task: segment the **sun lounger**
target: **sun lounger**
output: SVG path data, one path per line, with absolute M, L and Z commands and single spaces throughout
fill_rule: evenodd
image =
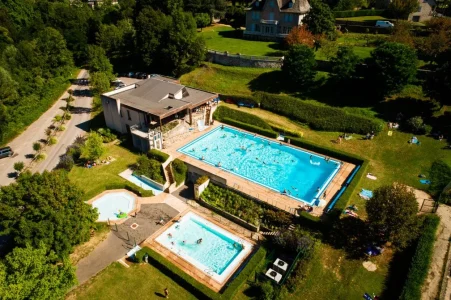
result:
M 197 121 L 198 129 L 199 131 L 203 131 L 206 127 L 204 124 L 204 120 L 199 120 Z
M 427 184 L 427 185 L 431 184 L 431 181 L 430 180 L 422 179 L 420 180 L 419 180 L 421 184 Z
M 373 196 L 373 192 L 369 190 L 363 189 L 362 190 L 359 194 L 360 197 L 366 200 L 368 200 L 372 198 Z
M 377 177 L 370 173 L 369 173 L 365 176 L 368 178 L 372 180 L 377 180 Z

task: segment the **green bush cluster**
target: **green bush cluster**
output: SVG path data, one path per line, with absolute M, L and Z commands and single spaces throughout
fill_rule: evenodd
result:
M 258 92 L 254 95 L 260 102 L 261 108 L 293 119 L 308 124 L 312 129 L 326 131 L 334 131 L 365 134 L 372 131 L 376 132 L 380 132 L 383 127 L 382 123 L 368 118 L 347 113 L 339 108 L 328 107 L 311 104 L 293 97 L 280 95 L 276 95 L 263 92 Z
M 177 185 L 177 186 L 181 184 L 186 179 L 188 168 L 186 164 L 182 161 L 180 159 L 176 158 L 171 164 L 172 164 L 172 168 L 174 176 L 174 179 Z
M 214 114 L 216 120 L 221 121 L 226 118 L 238 121 L 242 123 L 250 124 L 257 127 L 268 130 L 272 130 L 270 126 L 262 119 L 257 116 L 238 110 L 229 108 L 225 106 L 219 106 L 216 110 Z
M 143 155 L 138 158 L 138 159 L 134 169 L 134 172 L 139 175 L 143 175 L 159 183 L 164 184 L 165 182 L 164 176 L 164 172 L 162 166 L 160 162 L 154 159 L 150 159 Z
M 115 135 L 109 128 L 99 128 L 97 131 L 102 137 L 104 143 L 108 143 L 113 141 L 117 139 L 116 133 Z
M 435 239 L 436 239 L 436 233 L 440 220 L 439 216 L 433 215 L 426 215 L 421 233 L 410 267 L 400 298 L 400 300 L 410 300 L 421 299 L 421 290 L 427 276 L 433 252 Z
M 272 138 L 277 138 L 277 133 L 275 132 L 271 129 L 263 129 L 259 127 L 249 124 L 245 123 L 235 120 L 227 118 L 224 118 L 221 122 L 240 128 L 245 130 L 259 134 L 263 136 L 269 137 Z
M 115 184 L 109 184 L 105 186 L 105 190 L 124 189 L 125 189 L 139 196 L 144 197 L 150 197 L 154 195 L 152 191 L 150 190 L 145 190 L 140 187 L 128 184 L 129 183 L 121 183 L 123 184 L 117 183 L 113 183 Z
M 293 215 L 281 210 L 274 209 L 270 206 L 242 196 L 228 189 L 220 187 L 211 183 L 207 187 L 203 192 L 201 196 L 203 201 L 226 212 L 236 216 L 247 222 L 256 226 L 260 225 L 260 220 L 262 221 L 262 225 L 271 229 L 276 228 L 285 227 L 294 222 Z
M 196 180 L 196 184 L 200 185 L 206 182 L 209 178 L 209 177 L 205 175 L 200 177 Z
M 153 159 L 158 161 L 162 163 L 166 162 L 169 157 L 169 155 L 163 152 L 156 149 L 152 149 L 147 152 L 147 156 L 149 159 Z
M 348 18 L 352 17 L 369 16 L 382 16 L 386 13 L 384 9 L 372 9 L 370 10 L 355 10 L 337 11 L 333 11 L 334 17 L 337 18 Z
M 432 163 L 429 174 L 429 177 L 431 181 L 431 185 L 429 187 L 429 191 L 434 195 L 439 195 L 443 190 L 451 181 L 451 166 L 446 163 L 445 161 L 441 160 L 437 160 Z M 445 199 L 439 199 L 442 201 Z
M 254 104 L 254 106 L 258 106 L 258 104 L 252 96 L 240 95 L 221 95 L 221 100 L 223 101 L 227 100 L 231 100 L 236 103 L 241 102 L 243 103 Z
M 258 248 L 256 252 L 250 257 L 242 270 L 225 289 L 222 294 L 216 293 L 204 285 L 200 283 L 192 277 L 179 269 L 179 268 L 162 256 L 153 250 L 147 247 L 145 247 L 136 254 L 136 260 L 139 262 L 143 261 L 144 255 L 147 254 L 149 263 L 153 265 L 196 297 L 200 299 L 233 299 L 236 294 L 247 281 L 250 276 L 254 273 L 255 269 L 265 262 L 266 250 L 262 247 Z

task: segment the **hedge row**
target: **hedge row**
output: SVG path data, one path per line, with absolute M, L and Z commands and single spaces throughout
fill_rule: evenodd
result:
M 154 159 L 162 163 L 166 162 L 169 157 L 169 155 L 156 149 L 152 149 L 148 151 L 147 156 L 150 159 Z
M 266 251 L 262 246 L 255 252 L 241 271 L 225 289 L 222 294 L 216 293 L 204 285 L 200 283 L 192 277 L 179 269 L 179 268 L 162 256 L 153 250 L 147 247 L 145 247 L 137 253 L 136 257 L 138 261 L 142 261 L 146 252 L 149 256 L 148 261 L 169 277 L 196 297 L 200 299 L 232 299 L 255 270 L 260 265 L 264 262 L 266 255 Z
M 380 132 L 384 126 L 381 122 L 365 117 L 347 113 L 340 108 L 336 108 L 316 105 L 288 96 L 278 95 L 261 92 L 256 92 L 255 96 L 261 104 L 261 108 L 293 119 L 308 124 L 312 129 L 326 131 L 333 131 L 365 134 L 372 131 Z
M 268 129 L 263 129 L 250 124 L 245 123 L 228 118 L 225 118 L 219 121 L 242 129 L 259 134 L 263 136 L 269 137 L 272 138 L 277 138 L 278 134 L 271 129 L 267 130 Z
M 176 158 L 171 164 L 172 164 L 172 168 L 174 175 L 174 179 L 176 183 L 177 187 L 178 186 L 184 181 L 185 181 L 187 175 L 188 169 L 187 165 L 182 161 L 180 159 Z
M 240 95 L 225 95 L 223 94 L 219 97 L 221 97 L 222 101 L 231 100 L 236 103 L 241 102 L 250 104 L 254 104 L 256 107 L 258 104 L 252 96 Z
M 244 112 L 224 106 L 219 106 L 214 113 L 214 117 L 219 121 L 221 121 L 226 118 L 253 125 L 254 126 L 259 127 L 263 129 L 271 130 L 271 127 L 262 119 L 255 115 Z
M 337 18 L 348 18 L 352 17 L 369 16 L 381 16 L 385 15 L 386 10 L 382 9 L 371 9 L 369 10 L 357 10 L 337 11 L 333 11 L 334 17 Z
M 400 300 L 412 300 L 421 299 L 421 290 L 428 273 L 433 252 L 434 244 L 436 237 L 436 233 L 440 220 L 439 216 L 433 215 L 427 215 L 424 221 L 420 237 L 412 261 L 407 278 L 403 288 Z
M 154 196 L 153 192 L 150 190 L 145 190 L 140 187 L 132 185 L 131 185 L 127 183 L 119 184 L 121 183 L 117 183 L 113 184 L 109 184 L 105 186 L 105 190 L 124 189 L 125 189 L 141 197 L 149 197 Z

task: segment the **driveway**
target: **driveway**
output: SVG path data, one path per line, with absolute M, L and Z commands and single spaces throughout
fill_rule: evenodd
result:
M 16 179 L 12 176 L 15 172 L 13 166 L 15 162 L 23 161 L 27 167 L 31 162 L 32 156 L 34 152 L 32 147 L 33 143 L 46 138 L 45 131 L 52 123 L 54 116 L 62 113 L 61 107 L 65 107 L 66 103 L 63 99 L 68 97 L 67 90 L 53 106 L 44 113 L 21 134 L 8 144 L 18 156 L 10 158 L 5 158 L 0 160 L 0 186 L 8 185 Z M 31 170 L 34 172 L 40 172 L 53 169 L 57 164 L 59 160 L 59 156 L 64 153 L 67 146 L 71 144 L 76 137 L 86 131 L 89 127 L 90 113 L 92 97 L 75 97 L 75 102 L 73 102 L 76 112 L 72 113 L 72 119 L 66 123 L 66 130 L 58 136 L 58 144 L 46 148 L 47 158 L 42 162 L 35 165 Z M 76 78 L 88 78 L 88 70 L 81 70 Z M 70 88 L 75 91 L 80 90 L 87 89 L 87 87 L 73 84 Z

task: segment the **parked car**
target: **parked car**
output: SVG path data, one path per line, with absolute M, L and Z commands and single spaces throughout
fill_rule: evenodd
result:
M 390 28 L 394 27 L 394 24 L 388 21 L 377 21 L 375 26 L 377 27 L 384 28 Z
M 14 155 L 14 151 L 9 147 L 3 147 L 5 148 L 0 148 L 0 158 L 10 157 Z
M 137 75 L 137 78 L 140 79 L 146 79 L 147 77 L 147 73 L 139 73 L 139 75 Z

